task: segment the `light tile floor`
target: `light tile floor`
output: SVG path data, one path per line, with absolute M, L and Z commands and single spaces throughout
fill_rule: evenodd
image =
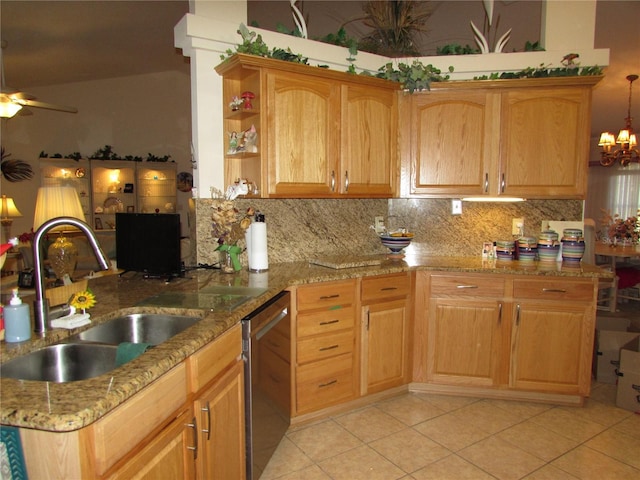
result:
M 353 480 L 502 479 L 552 480 L 574 479 L 621 480 L 640 479 L 640 415 L 615 407 L 615 385 L 594 383 L 591 396 L 584 407 L 572 407 L 416 393 L 409 393 L 307 425 L 290 428 L 265 470 L 261 480 Z

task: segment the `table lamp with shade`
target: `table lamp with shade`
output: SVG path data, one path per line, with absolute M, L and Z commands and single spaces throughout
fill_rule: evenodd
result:
M 2 194 L 0 208 L 0 220 L 2 227 L 2 243 L 5 243 L 9 241 L 11 234 L 11 228 L 14 218 L 22 217 L 21 212 L 17 208 L 13 199 Z
M 85 221 L 85 217 L 76 188 L 65 186 L 46 186 L 38 189 L 33 228 L 35 232 L 46 221 L 59 217 L 73 217 Z M 59 237 L 48 246 L 47 257 L 52 268 L 58 280 L 64 283 L 66 274 L 70 280 L 75 270 L 78 256 L 78 250 L 71 240 L 65 236 L 64 226 L 52 228 L 51 232 L 59 232 Z M 67 231 L 75 229 L 69 226 Z

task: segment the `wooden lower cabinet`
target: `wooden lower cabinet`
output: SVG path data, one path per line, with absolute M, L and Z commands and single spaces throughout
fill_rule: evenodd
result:
M 238 361 L 218 380 L 213 383 L 211 387 L 202 392 L 194 404 L 194 409 L 196 413 L 198 436 L 198 446 L 196 467 L 197 473 L 197 478 L 204 480 L 213 479 L 244 479 L 246 475 L 245 452 L 243 385 L 243 361 Z
M 20 430 L 29 478 L 65 479 L 184 479 L 221 480 L 245 478 L 245 450 L 243 372 L 241 357 L 241 327 L 239 323 L 96 422 L 79 430 L 68 432 L 55 432 L 27 429 Z
M 409 339 L 410 319 L 409 299 L 411 288 L 410 276 L 406 273 L 363 278 L 361 289 L 362 293 L 361 374 L 361 394 L 364 395 L 378 392 L 407 383 L 410 371 Z
M 589 395 L 597 287 L 594 279 L 572 278 L 553 279 L 537 278 L 519 279 L 517 275 L 475 274 L 460 275 L 440 273 L 418 272 L 417 289 L 424 288 L 428 291 L 417 305 L 417 316 L 416 342 L 424 342 L 423 348 L 418 344 L 414 362 L 425 362 L 414 369 L 414 380 L 436 385 L 517 392 L 569 395 L 583 397 Z
M 553 280 L 514 280 L 513 326 L 512 331 L 509 387 L 517 389 L 566 394 L 588 395 L 590 390 L 592 352 L 595 327 L 595 306 L 594 299 L 597 295 L 597 287 L 589 280 Z
M 470 299 L 465 301 L 448 299 L 434 298 L 429 311 L 428 328 L 429 332 L 427 360 L 427 381 L 460 385 L 470 385 L 486 387 L 493 387 L 499 383 L 500 351 L 500 340 L 502 335 L 501 314 L 501 303 L 497 300 Z
M 196 445 L 196 432 L 194 428 L 193 410 L 189 409 L 180 415 L 137 454 L 122 467 L 106 478 L 114 480 L 118 479 L 127 480 L 154 480 L 162 478 L 181 479 L 195 479 L 194 461 Z

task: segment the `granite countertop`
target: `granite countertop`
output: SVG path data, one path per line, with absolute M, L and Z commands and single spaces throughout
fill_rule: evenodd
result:
M 611 273 L 593 265 L 581 264 L 570 266 L 561 263 L 484 261 L 476 257 L 406 257 L 399 259 L 391 259 L 384 255 L 376 255 L 376 265 L 333 268 L 303 262 L 272 264 L 267 272 L 254 274 L 245 270 L 231 275 L 221 273 L 217 270 L 195 270 L 169 282 L 159 279 L 145 279 L 139 274 L 112 275 L 91 279 L 89 285 L 99 302 L 91 311 L 92 325 L 74 330 L 52 329 L 43 338 L 35 334 L 30 341 L 14 344 L 0 344 L 0 354 L 3 361 L 62 340 L 85 329 L 124 314 L 135 313 L 163 313 L 198 316 L 202 320 L 169 340 L 149 350 L 139 357 L 106 374 L 87 380 L 63 383 L 28 381 L 0 378 L 0 423 L 14 426 L 61 432 L 75 430 L 93 423 L 237 323 L 256 308 L 287 287 L 311 283 L 394 273 L 417 269 L 422 270 L 530 275 L 585 277 L 610 277 Z M 266 291 L 258 297 L 252 298 L 231 311 L 221 311 L 204 308 L 174 308 L 137 305 L 143 300 L 163 292 L 194 292 L 216 285 L 263 287 Z M 332 263 L 349 264 L 350 258 L 338 259 L 332 256 Z

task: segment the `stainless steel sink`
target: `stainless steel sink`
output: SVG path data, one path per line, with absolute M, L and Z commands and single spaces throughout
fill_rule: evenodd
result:
M 132 314 L 115 318 L 105 323 L 98 325 L 71 337 L 69 341 L 87 341 L 117 345 L 123 342 L 146 343 L 153 345 L 160 344 L 198 322 L 200 318 L 184 316 L 157 314 Z
M 0 366 L 0 376 L 24 380 L 48 381 L 60 383 L 88 379 L 109 372 L 117 367 L 117 346 L 122 343 L 141 343 L 157 345 L 169 339 L 199 321 L 200 318 L 185 316 L 153 314 L 132 314 L 124 316 L 117 317 L 103 324 L 95 326 L 60 343 L 43 348 L 10 360 Z
M 116 345 L 79 344 L 67 343 L 48 346 L 8 361 L 0 366 L 0 376 L 24 380 L 48 381 L 58 383 L 82 380 L 95 377 L 106 373 L 115 368 L 116 364 Z

